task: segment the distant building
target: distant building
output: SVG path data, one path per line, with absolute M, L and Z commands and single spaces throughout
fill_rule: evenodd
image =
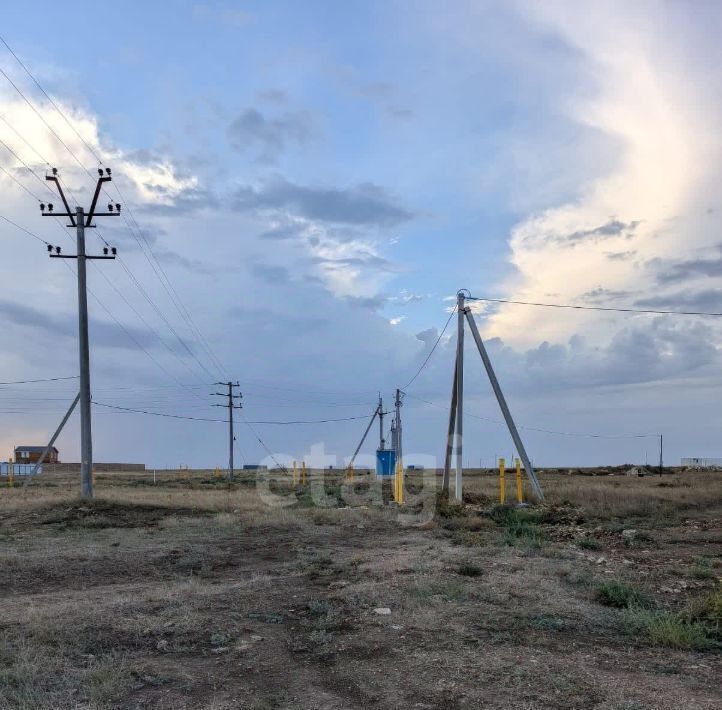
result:
M 15 462 L 21 464 L 32 464 L 37 463 L 45 450 L 47 446 L 17 446 L 14 450 Z M 51 447 L 45 458 L 44 463 L 60 463 L 59 458 L 59 453 L 56 447 Z
M 681 466 L 688 468 L 696 468 L 701 469 L 708 468 L 713 469 L 722 468 L 722 458 L 681 458 Z
M 256 470 L 265 471 L 269 468 L 265 465 L 259 464 L 246 464 L 244 465 L 243 466 L 243 470 Z

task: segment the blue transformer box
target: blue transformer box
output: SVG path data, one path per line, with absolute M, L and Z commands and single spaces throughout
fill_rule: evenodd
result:
M 396 461 L 396 452 L 391 449 L 382 449 L 376 451 L 376 471 L 377 477 L 384 478 L 392 477 L 395 475 Z

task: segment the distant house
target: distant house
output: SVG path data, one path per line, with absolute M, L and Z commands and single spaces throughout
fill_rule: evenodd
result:
M 14 448 L 15 462 L 29 464 L 37 463 L 47 446 L 18 446 Z M 59 453 L 56 447 L 51 447 L 45 458 L 44 463 L 59 463 Z
M 691 458 L 681 458 L 681 466 L 686 468 L 701 469 L 717 469 L 722 468 L 722 458 L 698 458 L 695 457 Z

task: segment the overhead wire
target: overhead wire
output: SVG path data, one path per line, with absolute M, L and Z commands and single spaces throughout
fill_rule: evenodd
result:
M 192 333 L 196 331 L 194 337 L 198 337 L 200 344 L 209 354 L 210 360 L 219 370 L 223 375 L 223 369 L 201 332 L 192 320 L 190 314 L 178 295 L 164 270 L 153 253 L 129 206 L 126 206 L 129 212 L 137 230 L 146 245 L 148 250 L 158 266 L 157 270 L 150 259 L 146 254 L 124 213 L 123 217 L 131 233 L 136 239 L 141 250 L 155 272 L 164 288 L 179 312 L 182 318 L 189 326 Z M 39 82 L 4 39 L 0 36 L 0 40 L 40 90 L 48 99 L 55 109 L 97 160 L 102 164 L 100 157 L 77 130 L 59 106 L 48 94 Z M 64 147 L 83 170 L 92 178 L 91 174 L 68 145 L 48 123 L 33 104 L 5 71 L 0 68 L 2 74 L 55 137 Z M 175 296 L 175 300 L 159 273 L 159 269 Z M 122 201 L 126 202 L 119 187 L 114 183 Z M 95 232 L 105 245 L 109 245 L 99 232 Z M 197 356 L 189 350 L 190 354 L 197 360 Z M 7 120 L 3 118 L 6 124 L 10 125 Z M 37 149 L 35 152 L 42 158 Z
M 521 301 L 505 299 L 499 299 L 467 296 L 466 300 L 506 304 L 563 309 L 569 309 L 591 311 L 616 312 L 638 314 L 670 315 L 689 316 L 699 316 L 722 317 L 722 312 L 688 311 L 680 311 L 649 309 L 624 308 L 618 307 L 587 306 L 568 304 L 563 304 Z
M 405 391 L 419 376 L 429 361 L 440 342 L 457 308 L 458 307 L 454 306 L 443 328 L 427 356 L 410 381 L 403 387 L 401 389 Z

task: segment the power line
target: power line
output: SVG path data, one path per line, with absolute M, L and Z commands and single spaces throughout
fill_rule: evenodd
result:
M 147 240 L 143 234 L 127 202 L 126 207 L 135 225 L 147 248 L 174 294 L 175 299 L 166 286 L 158 271 L 145 253 L 124 213 L 122 216 L 125 222 L 159 279 L 162 285 L 178 310 L 181 316 L 198 338 L 201 345 L 209 355 L 211 363 L 218 368 L 219 372 L 223 373 L 223 368 L 190 315 L 187 309 L 181 300 L 167 275 L 153 253 Z M 1 36 L 0 38 L 2 42 L 39 89 L 45 95 L 56 110 L 76 135 L 84 144 L 95 158 L 101 163 L 100 157 L 75 128 L 62 110 L 52 99 L 25 65 Z M 7 74 L 0 68 L 2 74 L 55 137 L 65 148 L 82 169 L 92 178 L 92 174 L 87 170 L 74 152 L 48 123 L 33 104 Z M 126 202 L 117 184 L 116 189 L 122 201 Z M 197 356 L 188 349 L 190 354 L 199 362 Z M 107 245 L 101 234 L 97 233 L 100 239 Z M 212 377 L 205 366 L 200 366 Z M 37 155 L 42 158 L 41 154 L 36 150 Z M 5 144 L 11 152 L 15 153 Z M 107 196 L 107 191 L 103 190 Z
M 0 386 L 21 384 L 25 384 L 47 382 L 52 382 L 68 380 L 78 379 L 80 375 L 73 376 L 59 377 L 38 379 L 28 380 L 10 381 L 6 382 L 0 382 Z
M 92 155 L 98 160 L 99 164 L 102 164 L 102 161 L 97 153 L 88 143 L 67 118 L 63 112 L 40 84 L 35 77 L 17 55 L 1 35 L 0 40 L 24 70 L 37 87 L 48 100 L 65 121 L 70 128 L 83 143 Z
M 553 435 L 557 435 L 573 437 L 607 439 L 639 439 L 644 438 L 659 437 L 659 433 L 609 435 L 588 433 L 558 431 L 528 426 L 518 425 L 518 428 L 531 431 Z M 466 412 L 467 416 L 480 420 L 501 425 L 506 424 L 503 421 L 485 417 L 471 413 Z M 445 407 L 429 400 L 424 399 L 408 393 L 407 396 L 446 411 Z
M 429 361 L 440 342 L 444 334 L 456 311 L 456 306 L 454 306 L 447 321 L 433 346 L 426 358 L 410 381 L 403 387 L 400 389 L 405 390 L 415 381 Z
M 39 241 L 46 245 L 50 244 L 36 234 L 25 228 L 19 225 L 10 219 L 0 214 L 0 219 L 1 219 L 15 227 L 26 234 Z
M 597 306 L 589 306 L 519 301 L 504 299 L 500 299 L 465 296 L 466 300 L 506 304 L 521 305 L 552 308 L 610 312 L 664 315 L 699 316 L 722 317 L 722 312 L 679 311 L 607 307 Z
M 93 399 L 93 404 L 103 407 L 127 412 L 179 419 L 223 423 L 228 423 L 228 419 L 205 418 L 177 415 L 127 407 L 98 402 Z M 248 425 L 306 425 L 330 423 L 349 421 L 368 418 L 366 416 L 355 416 L 351 417 L 317 420 L 294 420 L 290 421 L 268 420 L 253 420 L 249 421 L 242 417 L 243 422 Z

